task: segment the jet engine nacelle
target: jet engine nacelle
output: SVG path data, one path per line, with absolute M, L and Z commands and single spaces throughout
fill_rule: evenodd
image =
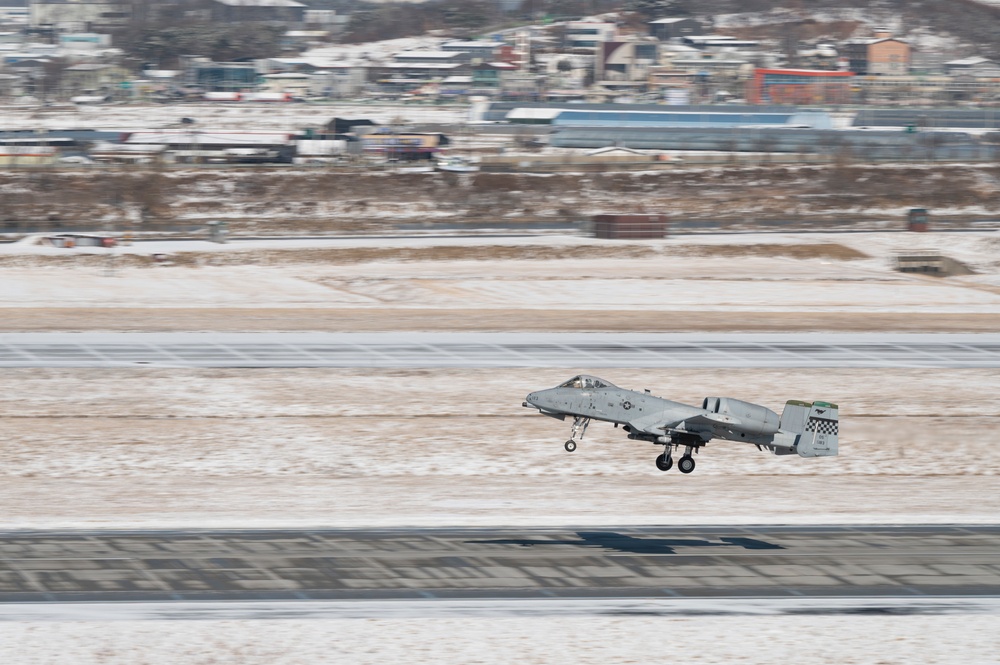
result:
M 719 397 L 708 397 L 703 401 L 702 408 L 710 412 L 730 416 L 739 421 L 739 425 L 734 423 L 733 429 L 753 435 L 768 435 L 775 434 L 779 428 L 779 416 L 773 411 L 762 406 L 733 398 Z

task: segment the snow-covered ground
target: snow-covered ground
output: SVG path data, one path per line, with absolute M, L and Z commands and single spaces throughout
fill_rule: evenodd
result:
M 992 522 L 1000 512 L 1000 449 L 994 435 L 1000 404 L 1000 376 L 993 370 L 600 370 L 611 382 L 695 404 L 707 395 L 729 395 L 777 408 L 788 399 L 824 399 L 841 405 L 841 457 L 820 460 L 773 456 L 742 444 L 714 442 L 701 453 L 695 474 L 661 473 L 652 464 L 658 448 L 630 440 L 609 425 L 594 424 L 572 456 L 561 449 L 570 426 L 520 406 L 527 392 L 555 385 L 587 367 L 537 370 L 371 370 L 21 369 L 5 371 L 0 417 L 5 436 L 0 444 L 0 527 L 278 527 L 309 526 L 792 523 Z M 809 497 L 808 501 L 784 501 L 779 497 Z
M 220 527 L 826 523 L 995 522 L 1000 510 L 1000 374 L 992 370 L 604 370 L 611 381 L 696 404 L 706 395 L 730 395 L 777 407 L 790 398 L 830 400 L 841 406 L 841 456 L 823 459 L 778 458 L 739 444 L 714 443 L 704 448 L 695 474 L 661 473 L 652 465 L 657 448 L 625 439 L 620 430 L 595 424 L 572 456 L 561 449 L 569 427 L 519 406 L 525 394 L 589 368 L 559 370 L 379 370 L 20 369 L 5 371 L 0 382 L 0 528 Z M 152 313 L 175 307 L 203 307 L 223 321 L 239 308 L 294 305 L 311 311 L 422 308 L 505 308 L 512 328 L 552 310 L 618 308 L 629 315 L 708 309 L 730 312 L 737 327 L 744 311 L 797 311 L 889 313 L 997 313 L 997 234 L 704 236 L 622 244 L 576 237 L 511 239 L 353 239 L 307 244 L 330 254 L 312 256 L 284 241 L 144 244 L 115 251 L 174 254 L 178 265 L 132 265 L 124 257 L 113 270 L 85 255 L 92 250 L 0 245 L 0 312 L 79 308 L 81 329 L 89 329 L 101 309 L 125 306 Z M 758 616 L 652 616 L 627 612 L 579 616 L 401 616 L 253 618 L 200 613 L 119 620 L 100 613 L 46 619 L 35 613 L 0 623 L 0 663 L 163 664 L 348 662 L 353 663 L 645 663 L 664 659 L 711 663 L 996 663 L 1000 613 L 894 616 L 887 614 L 809 614 L 809 606 L 800 613 Z M 975 266 L 980 275 L 943 280 L 899 275 L 889 265 L 894 252 L 934 249 Z M 868 257 L 842 261 L 843 247 L 795 249 L 818 241 L 839 243 Z M 386 250 L 377 260 L 364 260 L 369 250 Z
M 38 247 L 28 241 L 0 246 L 0 257 L 24 257 L 23 267 L 14 259 L 0 269 L 0 307 L 347 308 L 573 310 L 793 312 L 1000 313 L 1000 291 L 996 290 L 1000 261 L 1000 234 L 986 232 L 922 234 L 884 233 L 829 235 L 794 234 L 681 236 L 659 241 L 623 242 L 572 236 L 543 236 L 500 238 L 350 238 L 330 240 L 243 240 L 221 245 L 205 242 L 145 242 L 115 249 Z M 894 256 L 901 252 L 939 252 L 971 265 L 980 274 L 943 280 L 897 273 L 892 269 Z M 168 254 L 197 256 L 197 261 L 185 265 L 113 264 L 106 261 L 38 263 L 39 258 L 95 255 L 106 256 Z M 844 247 L 861 253 L 853 260 L 837 260 Z M 513 259 L 489 259 L 491 247 Z M 573 259 L 546 260 L 560 252 L 572 252 Z M 364 262 L 364 250 L 378 250 L 375 260 Z M 463 248 L 472 253 L 461 261 Z
M 86 129 L 122 132 L 164 128 L 191 128 L 190 124 L 181 124 L 181 118 L 192 118 L 198 131 L 222 130 L 255 131 L 297 131 L 303 128 L 324 125 L 336 117 L 365 118 L 381 124 L 391 124 L 395 122 L 418 123 L 448 123 L 461 122 L 468 119 L 468 106 L 464 104 L 434 105 L 338 102 L 334 104 L 260 103 L 234 104 L 199 102 L 193 103 L 134 105 L 101 105 L 39 109 L 31 106 L 0 105 L 0 112 L 5 130 L 72 129 Z
M 662 662 L 665 658 L 682 663 L 793 663 L 804 665 L 898 663 L 994 665 L 1000 652 L 1000 614 L 912 616 L 865 615 L 727 616 L 662 617 L 625 615 L 567 616 L 416 618 L 217 620 L 191 621 L 81 621 L 0 623 L 0 660 L 6 663 L 97 665 L 152 663 L 160 665 L 289 665 L 323 663 L 440 665 L 450 663 L 524 663 L 558 665 Z

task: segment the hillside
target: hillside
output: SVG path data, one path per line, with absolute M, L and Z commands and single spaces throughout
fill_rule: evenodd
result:
M 960 57 L 973 54 L 1000 58 L 1000 2 L 985 3 L 972 0 L 884 0 L 877 2 L 858 0 L 706 0 L 699 2 L 683 2 L 675 12 L 683 11 L 711 23 L 717 32 L 731 32 L 745 38 L 779 39 L 794 35 L 801 39 L 827 38 L 832 39 L 861 38 L 870 35 L 872 28 L 878 26 L 888 27 L 899 36 L 912 40 L 917 48 L 944 52 Z
M 908 207 L 929 207 L 938 223 L 947 216 L 965 224 L 977 218 L 995 219 L 1000 212 L 1000 168 L 996 165 L 868 165 L 857 163 L 823 166 L 790 166 L 686 168 L 657 172 L 539 175 L 482 173 L 466 176 L 445 173 L 357 172 L 321 168 L 210 170 L 179 169 L 138 171 L 112 168 L 89 171 L 62 169 L 0 173 L 0 202 L 5 230 L 13 233 L 63 227 L 115 227 L 145 219 L 173 225 L 201 225 L 212 219 L 227 219 L 234 234 L 308 233 L 382 231 L 401 225 L 524 223 L 536 221 L 574 222 L 604 211 L 666 213 L 678 220 L 724 220 L 751 228 L 772 220 L 789 229 L 834 224 L 863 228 L 879 228 L 901 222 Z

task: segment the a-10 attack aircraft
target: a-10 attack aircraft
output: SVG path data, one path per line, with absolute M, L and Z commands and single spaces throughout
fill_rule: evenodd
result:
M 744 442 L 779 455 L 797 454 L 802 457 L 837 456 L 839 421 L 837 405 L 824 402 L 787 401 L 781 417 L 766 407 L 731 398 L 706 397 L 700 408 L 653 396 L 649 391 L 639 392 L 617 387 L 595 376 L 579 375 L 554 388 L 530 393 L 522 406 L 537 408 L 541 414 L 563 420 L 569 415 L 574 418 L 571 436 L 564 446 L 567 452 L 575 452 L 577 435 L 582 440 L 591 419 L 622 425 L 629 438 L 664 446 L 664 452 L 656 458 L 656 467 L 665 472 L 673 466 L 672 451 L 684 445 L 685 453 L 678 461 L 678 469 L 687 475 L 696 468 L 692 455 L 713 438 Z

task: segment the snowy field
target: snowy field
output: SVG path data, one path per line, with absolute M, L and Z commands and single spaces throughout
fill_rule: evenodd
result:
M 609 425 L 595 424 L 572 456 L 561 449 L 570 426 L 520 407 L 525 394 L 589 368 L 558 370 L 424 370 L 20 369 L 4 371 L 0 401 L 0 528 L 408 526 L 825 523 L 994 523 L 1000 511 L 1000 375 L 994 370 L 600 370 L 612 382 L 695 404 L 707 395 L 730 395 L 778 408 L 787 399 L 825 399 L 841 405 L 841 456 L 827 459 L 779 458 L 739 444 L 714 442 L 704 449 L 692 476 L 654 469 L 655 446 L 629 441 Z M 683 311 L 688 320 L 706 309 L 732 315 L 730 329 L 739 330 L 744 315 L 765 310 L 787 315 L 790 330 L 804 311 L 861 316 L 875 331 L 887 311 L 919 321 L 927 314 L 969 315 L 1000 312 L 997 234 L 719 235 L 620 244 L 571 236 L 518 239 L 350 239 L 299 247 L 283 241 L 147 244 L 119 250 L 123 258 L 112 271 L 88 251 L 0 245 L 0 308 L 9 329 L 32 330 L 30 317 L 10 328 L 11 316 L 76 308 L 80 330 L 123 328 L 100 311 L 126 307 L 150 317 L 181 307 L 206 311 L 209 331 L 248 307 L 300 308 L 313 312 L 452 310 L 502 312 L 504 329 L 516 330 L 553 312 L 619 310 L 631 317 Z M 649 663 L 667 658 L 700 663 L 995 663 L 1000 647 L 1000 611 L 957 614 L 942 605 L 925 614 L 810 612 L 726 614 L 657 615 L 640 606 L 611 610 L 582 603 L 577 611 L 483 616 L 483 605 L 456 615 L 389 612 L 354 616 L 309 616 L 282 607 L 253 616 L 183 609 L 166 618 L 126 605 L 131 617 L 77 608 L 57 617 L 0 608 L 0 663 L 138 664 L 411 663 Z M 938 251 L 970 264 L 979 274 L 943 280 L 893 273 L 890 259 L 898 251 Z M 174 254 L 175 265 L 142 264 L 126 252 Z M 794 249 L 820 241 L 836 247 Z M 315 319 L 302 329 L 324 329 Z
M 196 102 L 175 104 L 66 106 L 40 109 L 32 106 L 0 105 L 5 130 L 80 129 L 127 132 L 148 129 L 191 129 L 191 124 L 181 124 L 181 118 L 189 118 L 195 121 L 194 127 L 199 131 L 213 130 L 292 131 L 324 125 L 335 117 L 364 118 L 380 124 L 456 123 L 468 120 L 468 105 L 416 105 L 384 103 L 372 104 L 341 102 L 326 104 L 259 104 L 243 103 L 235 104 Z
M 591 367 L 558 370 L 366 370 L 23 369 L 4 372 L 0 416 L 6 436 L 0 446 L 0 526 L 223 526 L 658 523 L 990 521 L 1000 512 L 1000 446 L 995 434 L 1000 380 L 993 370 L 622 370 L 605 378 L 693 404 L 707 395 L 733 396 L 779 408 L 788 399 L 822 399 L 842 405 L 842 457 L 825 461 L 779 458 L 725 443 L 708 445 L 692 477 L 657 473 L 654 446 L 625 440 L 619 431 L 595 425 L 575 455 L 561 451 L 570 427 L 520 408 L 524 395 Z M 77 329 L 123 329 L 116 319 L 99 317 L 101 311 L 183 319 L 183 311 L 205 310 L 202 326 L 221 325 L 245 308 L 317 313 L 302 324 L 316 330 L 350 312 L 381 312 L 387 331 L 407 312 L 500 313 L 502 330 L 532 329 L 539 318 L 560 331 L 559 313 L 593 314 L 593 329 L 600 330 L 606 318 L 678 313 L 697 330 L 697 315 L 719 314 L 738 332 L 743 318 L 766 310 L 786 318 L 789 331 L 808 313 L 851 316 L 875 332 L 886 312 L 913 319 L 945 313 L 957 318 L 1000 313 L 997 233 L 874 234 L 694 236 L 628 243 L 569 236 L 517 238 L 357 238 L 323 241 L 241 241 L 222 246 L 196 242 L 141 243 L 120 252 L 172 253 L 176 265 L 128 264 L 110 272 L 85 249 L 66 250 L 21 244 L 0 245 L 0 310 L 8 318 L 75 307 Z M 898 251 L 941 251 L 974 267 L 977 275 L 942 279 L 896 273 L 890 263 Z M 810 496 L 809 502 L 774 500 L 777 487 L 787 496 Z
M 440 618 L 406 618 L 162 621 L 77 621 L 0 623 L 0 660 L 6 663 L 97 665 L 154 663 L 158 665 L 297 665 L 305 663 L 343 663 L 381 665 L 385 663 L 427 664 L 522 663 L 553 665 L 596 665 L 661 662 L 666 659 L 684 663 L 794 663 L 802 665 L 897 663 L 994 665 L 1000 652 L 1000 614 L 916 616 L 842 615 L 796 616 L 559 616 Z
M 116 249 L 39 247 L 30 240 L 0 246 L 0 308 L 92 307 L 99 308 L 254 308 L 500 310 L 544 311 L 563 310 L 604 310 L 713 312 L 974 313 L 1000 313 L 1000 233 L 761 234 L 685 236 L 656 241 L 607 241 L 579 236 L 374 238 L 315 240 L 239 240 L 223 245 L 197 241 L 144 242 Z M 893 259 L 900 252 L 939 252 L 970 265 L 978 274 L 944 280 L 894 272 Z M 177 265 L 158 265 L 128 257 L 163 253 L 175 258 Z
M 612 382 L 695 404 L 707 395 L 728 395 L 779 408 L 786 399 L 824 399 L 841 405 L 841 456 L 829 459 L 778 458 L 745 445 L 714 441 L 703 450 L 695 474 L 661 473 L 652 465 L 658 447 L 628 440 L 620 430 L 595 422 L 574 455 L 562 450 L 570 426 L 520 407 L 527 392 L 556 385 L 583 368 L 534 370 L 370 370 L 20 369 L 5 371 L 0 416 L 5 435 L 0 448 L 0 527 L 280 527 L 307 526 L 813 523 L 992 522 L 1000 512 L 1000 448 L 995 433 L 1000 404 L 1000 378 L 995 370 L 600 370 Z

